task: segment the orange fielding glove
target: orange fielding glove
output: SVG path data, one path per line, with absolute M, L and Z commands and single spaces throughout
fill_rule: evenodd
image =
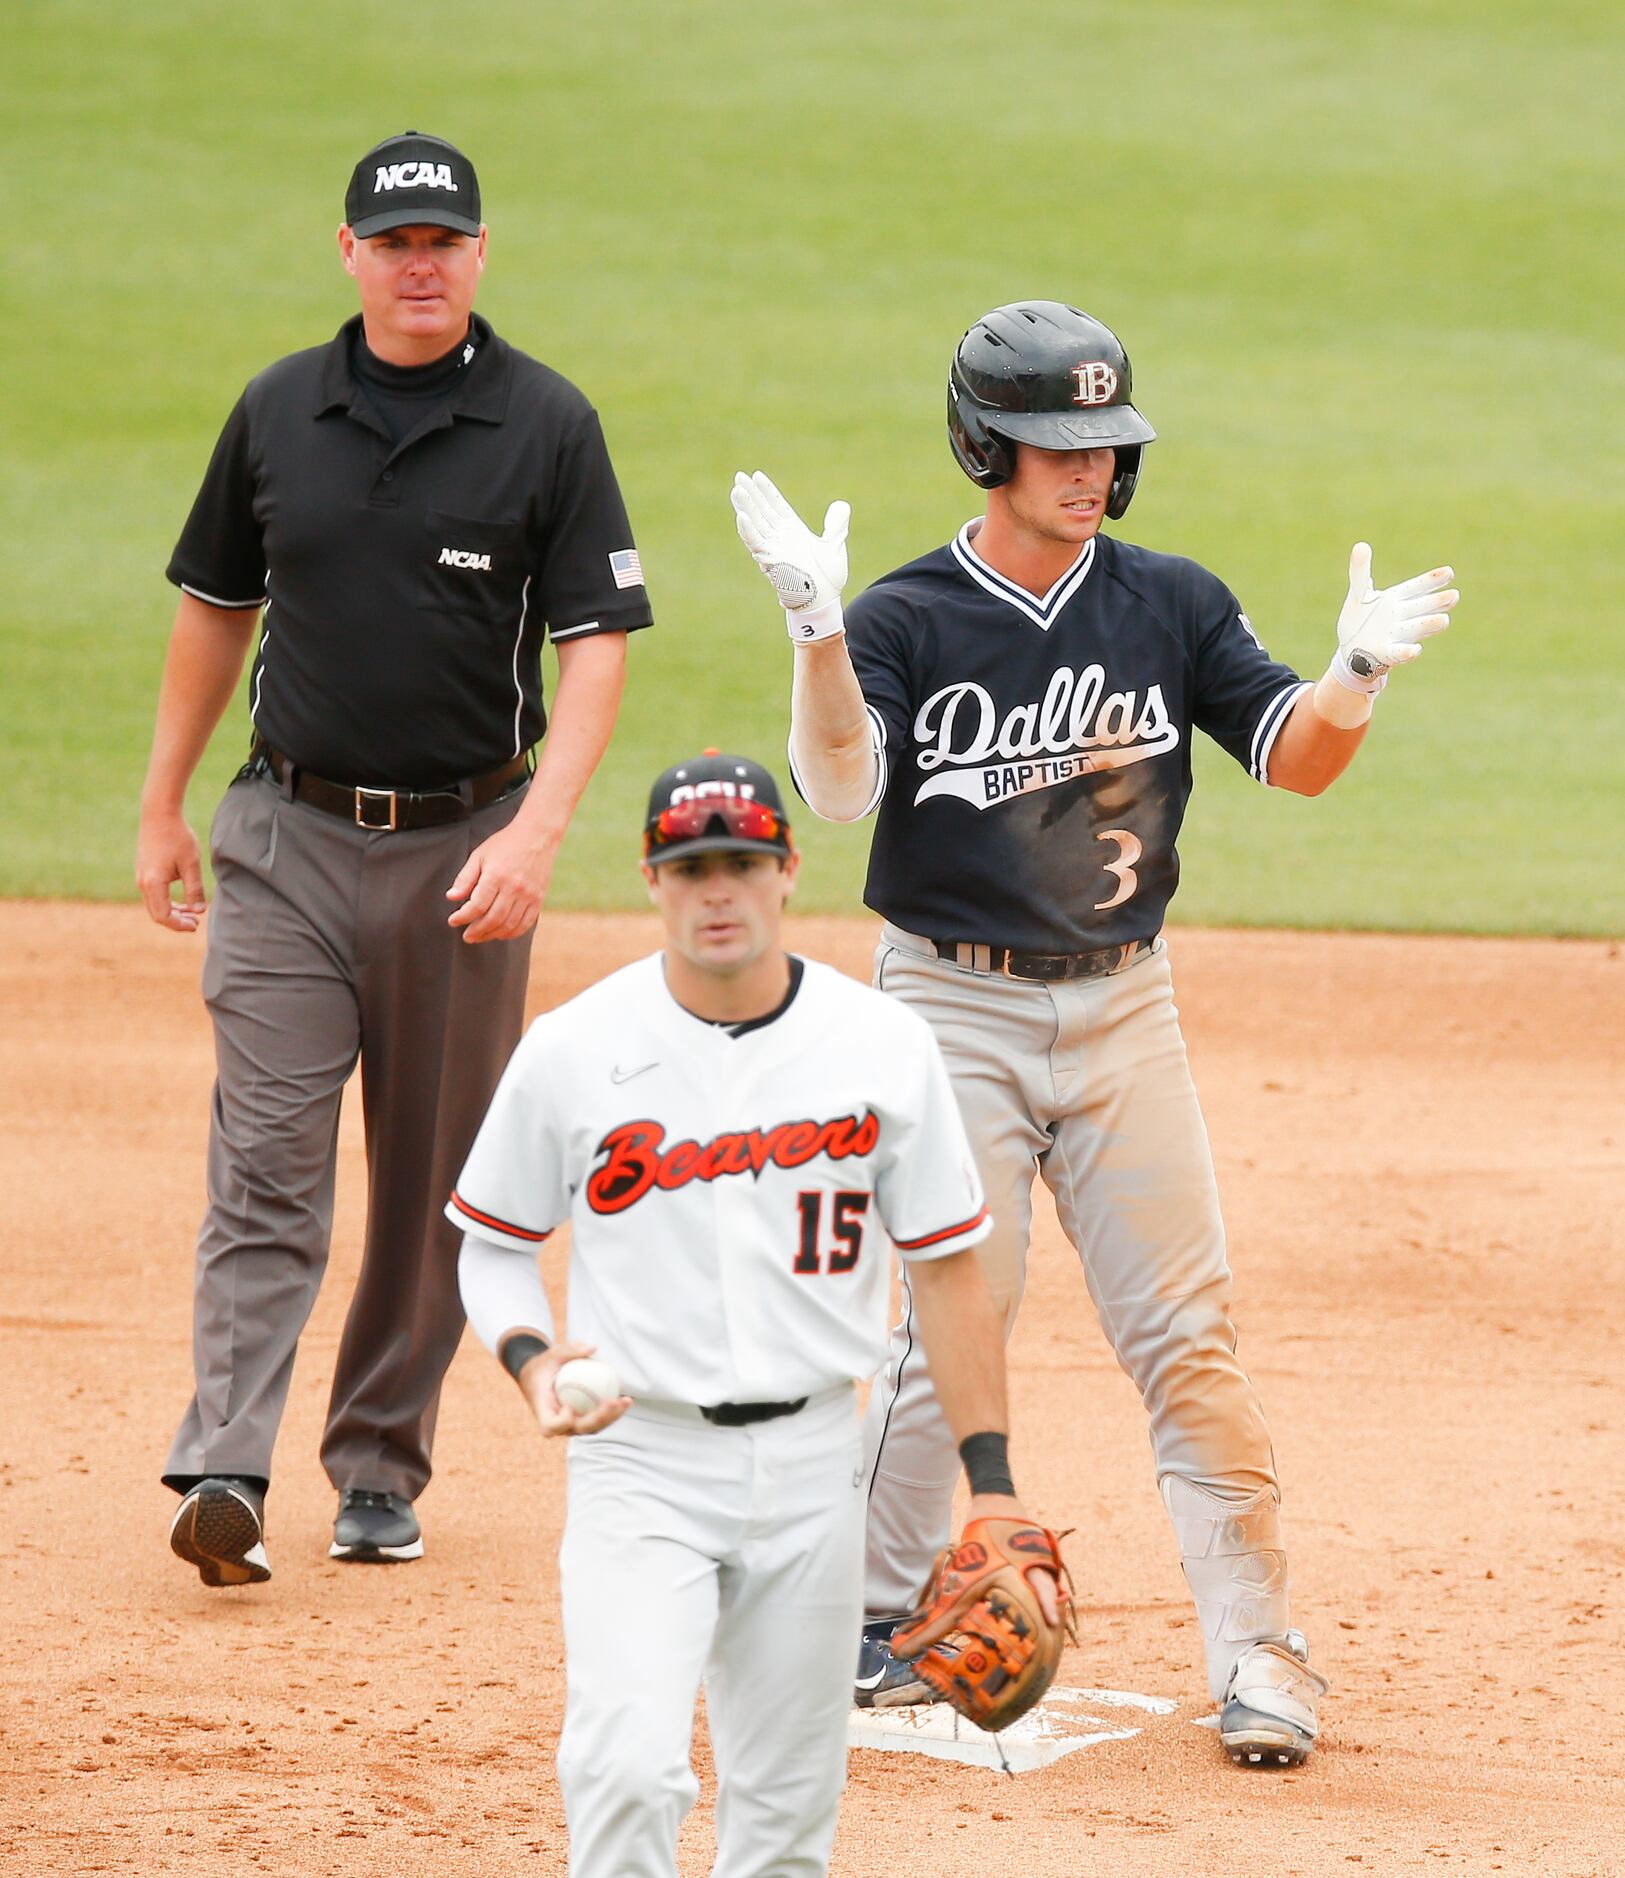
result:
M 940 1557 L 922 1613 L 910 1624 L 894 1633 L 888 1645 L 894 1656 L 913 1660 L 922 1680 L 942 1699 L 986 1731 L 997 1732 L 1035 1706 L 1053 1681 L 1066 1639 L 1077 1638 L 1070 1579 L 1053 1532 L 1018 1519 L 982 1518 L 970 1520 L 958 1542 Z M 1030 1578 L 1035 1572 L 1047 1572 L 1053 1579 L 1060 1622 L 1048 1624 Z

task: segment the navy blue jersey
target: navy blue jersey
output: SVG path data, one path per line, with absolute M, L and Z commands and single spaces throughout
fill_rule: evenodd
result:
M 883 747 L 881 794 L 864 898 L 871 908 L 914 933 L 1047 953 L 1080 952 L 1156 934 L 1179 879 L 1176 841 L 1192 784 L 1191 727 L 1201 727 L 1263 782 L 1270 749 L 1301 688 L 1298 674 L 1266 653 L 1225 584 L 1193 562 L 1097 535 L 1042 600 L 986 566 L 973 552 L 974 522 L 950 544 L 876 581 L 846 609 L 850 654 Z

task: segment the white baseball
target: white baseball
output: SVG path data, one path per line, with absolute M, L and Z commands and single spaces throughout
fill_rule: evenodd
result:
M 608 1363 L 598 1358 L 575 1358 L 564 1363 L 557 1373 L 554 1384 L 555 1394 L 562 1405 L 578 1413 L 586 1413 L 620 1394 L 619 1382 L 614 1371 Z

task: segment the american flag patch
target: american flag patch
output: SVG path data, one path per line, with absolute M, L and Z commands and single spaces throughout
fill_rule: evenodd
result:
M 643 585 L 643 577 L 640 556 L 635 548 L 609 552 L 608 559 L 615 586 L 620 589 Z

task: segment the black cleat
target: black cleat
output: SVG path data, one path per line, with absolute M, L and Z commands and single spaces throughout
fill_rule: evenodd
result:
M 888 1644 L 895 1630 L 913 1621 L 914 1612 L 867 1620 L 862 1627 L 858 1663 L 854 1681 L 854 1704 L 859 1708 L 883 1708 L 934 1703 L 940 1698 L 919 1676 L 913 1661 L 893 1657 Z
M 424 1551 L 420 1525 L 410 1502 L 399 1494 L 353 1488 L 342 1492 L 329 1557 L 354 1562 L 400 1562 L 420 1558 Z

